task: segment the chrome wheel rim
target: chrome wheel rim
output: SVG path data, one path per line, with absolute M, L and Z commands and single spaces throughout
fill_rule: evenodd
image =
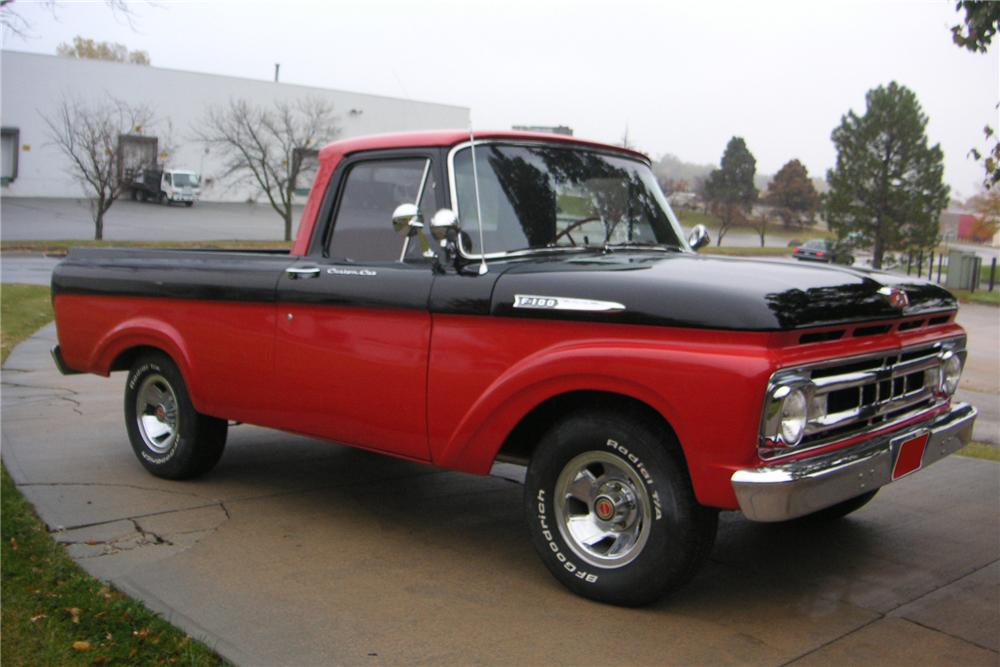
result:
M 140 386 L 136 396 L 136 419 L 139 432 L 146 446 L 156 454 L 164 454 L 172 448 L 178 436 L 179 421 L 176 395 L 171 385 L 162 375 L 154 374 L 145 378 Z
M 622 567 L 638 557 L 649 537 L 652 516 L 650 498 L 643 482 L 635 471 L 618 457 L 602 451 L 591 451 L 578 455 L 566 464 L 557 480 L 555 488 L 555 513 L 560 534 L 575 554 L 589 564 L 605 568 Z

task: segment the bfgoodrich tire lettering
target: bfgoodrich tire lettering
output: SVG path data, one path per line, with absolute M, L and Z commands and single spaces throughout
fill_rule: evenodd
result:
M 126 427 L 131 445 L 139 461 L 148 471 L 157 476 L 172 479 L 195 477 L 209 471 L 220 459 L 225 446 L 228 426 L 226 421 L 198 413 L 193 407 L 182 376 L 175 363 L 165 354 L 154 352 L 139 357 L 130 370 L 125 387 L 124 406 Z
M 689 580 L 707 558 L 713 544 L 717 525 L 717 512 L 697 504 L 679 446 L 668 432 L 644 420 L 642 415 L 612 412 L 587 412 L 573 415 L 556 424 L 538 445 L 529 467 L 525 484 L 525 507 L 532 539 L 538 553 L 553 575 L 570 590 L 586 597 L 614 604 L 634 606 L 650 603 Z

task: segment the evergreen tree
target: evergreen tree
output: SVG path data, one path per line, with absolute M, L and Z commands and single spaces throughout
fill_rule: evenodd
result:
M 717 245 L 721 245 L 723 237 L 733 224 L 743 220 L 757 198 L 758 191 L 754 184 L 754 177 L 756 169 L 756 161 L 742 138 L 734 136 L 728 143 L 721 160 L 720 169 L 713 170 L 704 184 L 704 198 L 713 204 L 721 220 L 721 225 L 718 231 Z
M 831 190 L 825 198 L 824 212 L 831 228 L 841 237 L 856 231 L 863 240 L 873 245 L 873 266 L 880 269 L 885 252 L 892 249 L 922 249 L 934 246 L 938 238 L 940 214 L 949 201 L 949 187 L 943 183 L 943 154 L 938 144 L 929 148 L 925 130 L 927 121 L 913 91 L 892 81 L 888 86 L 880 86 L 866 93 L 866 112 L 860 116 L 851 111 L 844 115 L 831 137 L 837 151 L 836 166 L 826 174 Z
M 786 226 L 811 224 L 815 223 L 815 215 L 819 205 L 819 196 L 805 166 L 799 160 L 795 159 L 786 163 L 778 172 L 768 186 L 768 192 L 765 199 L 768 204 L 775 207 L 775 211 Z

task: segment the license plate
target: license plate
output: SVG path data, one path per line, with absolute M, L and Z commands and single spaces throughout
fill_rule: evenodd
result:
M 898 446 L 895 464 L 893 470 L 892 479 L 896 480 L 921 468 L 923 455 L 929 438 L 929 433 L 924 433 L 914 436 L 900 442 Z

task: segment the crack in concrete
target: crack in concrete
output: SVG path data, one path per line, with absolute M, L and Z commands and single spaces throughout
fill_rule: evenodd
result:
M 874 612 L 876 617 L 849 631 L 831 639 L 823 643 L 780 664 L 779 667 L 786 667 L 835 643 L 851 635 L 860 631 L 881 620 L 884 620 L 885 616 L 877 612 Z
M 993 560 L 981 567 L 977 567 L 967 571 L 941 584 L 936 586 L 933 590 L 920 594 L 915 597 L 900 603 L 885 612 L 886 616 L 899 609 L 922 599 L 923 598 L 935 593 L 942 589 L 955 583 L 960 580 L 996 563 L 998 560 Z
M 230 517 L 229 513 L 221 502 L 213 502 L 207 504 L 178 509 L 166 510 L 124 517 L 120 517 L 94 522 L 69 526 L 58 526 L 49 529 L 49 533 L 56 533 L 87 528 L 91 528 L 105 525 L 121 521 L 132 521 L 171 514 L 215 507 L 220 507 L 226 515 L 227 520 Z
M 890 616 L 893 611 L 933 594 L 954 583 L 964 578 L 991 566 L 999 561 L 993 560 L 979 568 L 975 568 L 936 587 L 932 590 L 900 604 L 883 613 L 860 606 L 858 608 L 877 614 L 875 618 L 806 652 L 794 657 L 779 666 L 785 667 L 794 663 L 869 626 L 876 622 L 890 618 L 896 618 L 973 646 L 987 650 L 993 653 L 1000 653 L 995 649 L 980 644 L 967 638 L 952 634 L 936 627 L 926 625 L 906 616 Z
M 173 542 L 157 533 L 143 529 L 136 520 L 129 519 L 136 532 L 132 534 L 117 537 L 107 540 L 92 539 L 80 541 L 66 541 L 60 542 L 67 546 L 77 545 L 94 546 L 102 546 L 103 550 L 101 554 L 82 555 L 78 558 L 97 558 L 134 550 L 146 546 L 157 546 L 162 545 L 173 546 Z
M 996 654 L 1000 654 L 996 649 L 980 644 L 970 639 L 953 634 L 932 626 L 927 625 L 917 620 L 903 616 L 898 618 L 923 628 L 962 642 L 978 647 Z
M 46 390 L 54 392 L 51 397 L 69 402 L 73 404 L 73 411 L 83 417 L 83 413 L 80 408 L 82 407 L 81 402 L 71 396 L 78 396 L 79 392 L 75 390 L 64 387 L 57 387 L 46 385 L 33 385 L 4 381 L 0 384 L 5 387 Z M 4 372 L 9 371 L 5 367 Z
M 20 488 L 23 487 L 104 487 L 127 488 L 143 491 L 147 491 L 192 497 L 207 501 L 212 499 L 196 493 L 188 492 L 152 487 L 147 487 L 135 484 L 117 483 L 93 482 L 24 482 L 16 485 Z M 219 501 L 217 501 L 210 504 L 215 504 Z

